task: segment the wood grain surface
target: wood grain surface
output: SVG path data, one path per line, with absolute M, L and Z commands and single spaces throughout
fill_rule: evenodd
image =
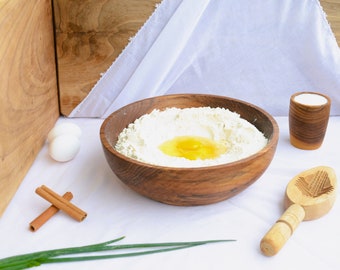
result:
M 332 30 L 336 38 L 338 44 L 340 47 L 340 0 L 320 0 L 320 2 L 324 10 L 327 15 L 327 18 L 330 24 Z
M 329 119 L 331 103 L 331 99 L 327 96 L 322 94 L 316 95 L 312 92 L 299 92 L 292 95 L 290 99 L 289 112 L 289 125 L 290 143 L 294 146 L 300 149 L 307 150 L 313 150 L 318 149 L 322 145 L 327 129 Z M 323 97 L 326 102 L 318 105 L 312 104 L 313 105 L 302 103 L 301 100 L 296 100 L 297 97 L 302 96 L 307 94 L 318 98 Z
M 161 0 L 126 0 L 122 1 L 112 0 L 72 0 L 53 0 L 55 17 L 55 24 L 58 64 L 58 70 L 61 111 L 62 114 L 67 115 L 84 99 L 103 73 L 104 73 L 129 42 L 129 38 L 134 36 L 147 19 L 154 11 L 156 2 L 157 4 Z
M 0 179 L 0 216 L 10 201 L 41 148 L 48 132 L 59 116 L 58 99 L 56 76 L 51 2 L 47 0 L 8 0 L 0 2 L 0 34 L 1 38 L 0 49 Z

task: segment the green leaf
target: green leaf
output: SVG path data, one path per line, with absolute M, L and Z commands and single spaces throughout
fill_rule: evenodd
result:
M 97 244 L 75 247 L 56 249 L 36 252 L 13 256 L 2 259 L 0 259 L 0 269 L 12 270 L 23 269 L 39 266 L 42 264 L 53 263 L 59 263 L 83 261 L 118 258 L 125 257 L 138 256 L 171 251 L 202 245 L 215 243 L 235 241 L 236 240 L 212 240 L 188 242 L 175 242 L 153 243 L 132 244 L 116 245 L 110 245 L 125 238 L 121 237 L 115 239 Z M 124 250 L 127 249 L 137 249 L 137 251 L 122 253 L 99 255 L 75 256 L 66 256 L 77 254 L 94 252 L 96 253 L 105 251 Z

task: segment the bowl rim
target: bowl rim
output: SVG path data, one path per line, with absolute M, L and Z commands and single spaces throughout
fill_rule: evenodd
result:
M 208 94 L 183 93 L 181 94 L 172 94 L 156 96 L 142 99 L 135 101 L 121 107 L 108 115 L 104 120 L 100 128 L 100 139 L 104 148 L 108 151 L 122 159 L 133 162 L 137 165 L 154 169 L 163 170 L 179 171 L 194 170 L 208 170 L 221 168 L 234 167 L 234 166 L 242 163 L 246 163 L 250 160 L 254 159 L 255 156 L 259 157 L 263 155 L 267 152 L 274 147 L 276 148 L 278 142 L 279 136 L 279 127 L 276 121 L 273 116 L 263 109 L 251 103 L 239 99 L 233 98 L 227 96 Z M 255 153 L 247 157 L 234 161 L 221 164 L 214 165 L 210 165 L 199 167 L 176 167 L 166 166 L 148 163 L 129 157 L 121 153 L 114 148 L 108 140 L 104 132 L 107 126 L 114 114 L 132 105 L 154 99 L 165 99 L 169 97 L 177 97 L 186 96 L 196 96 L 217 98 L 221 98 L 251 106 L 266 116 L 270 121 L 273 127 L 273 131 L 271 137 L 267 138 L 268 142 L 262 149 Z

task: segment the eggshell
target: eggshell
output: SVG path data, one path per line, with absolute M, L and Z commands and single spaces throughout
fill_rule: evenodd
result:
M 64 162 L 72 160 L 77 154 L 79 152 L 80 146 L 80 141 L 76 136 L 67 134 L 63 134 L 54 138 L 49 144 L 49 155 L 55 160 L 60 162 Z
M 61 135 L 66 134 L 73 135 L 80 139 L 82 132 L 79 126 L 73 123 L 67 122 L 63 123 L 61 123 L 52 128 L 48 134 L 47 140 L 48 142 L 52 142 L 54 139 L 55 138 Z

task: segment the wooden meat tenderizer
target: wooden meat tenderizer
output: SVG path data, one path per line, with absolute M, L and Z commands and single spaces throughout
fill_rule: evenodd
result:
M 294 177 L 287 185 L 284 202 L 286 210 L 284 213 L 261 240 L 260 247 L 263 254 L 267 256 L 272 256 L 278 253 L 301 222 L 303 220 L 310 220 L 317 219 L 328 213 L 334 204 L 336 197 L 337 182 L 335 173 L 332 168 L 324 166 L 319 166 L 303 172 Z

